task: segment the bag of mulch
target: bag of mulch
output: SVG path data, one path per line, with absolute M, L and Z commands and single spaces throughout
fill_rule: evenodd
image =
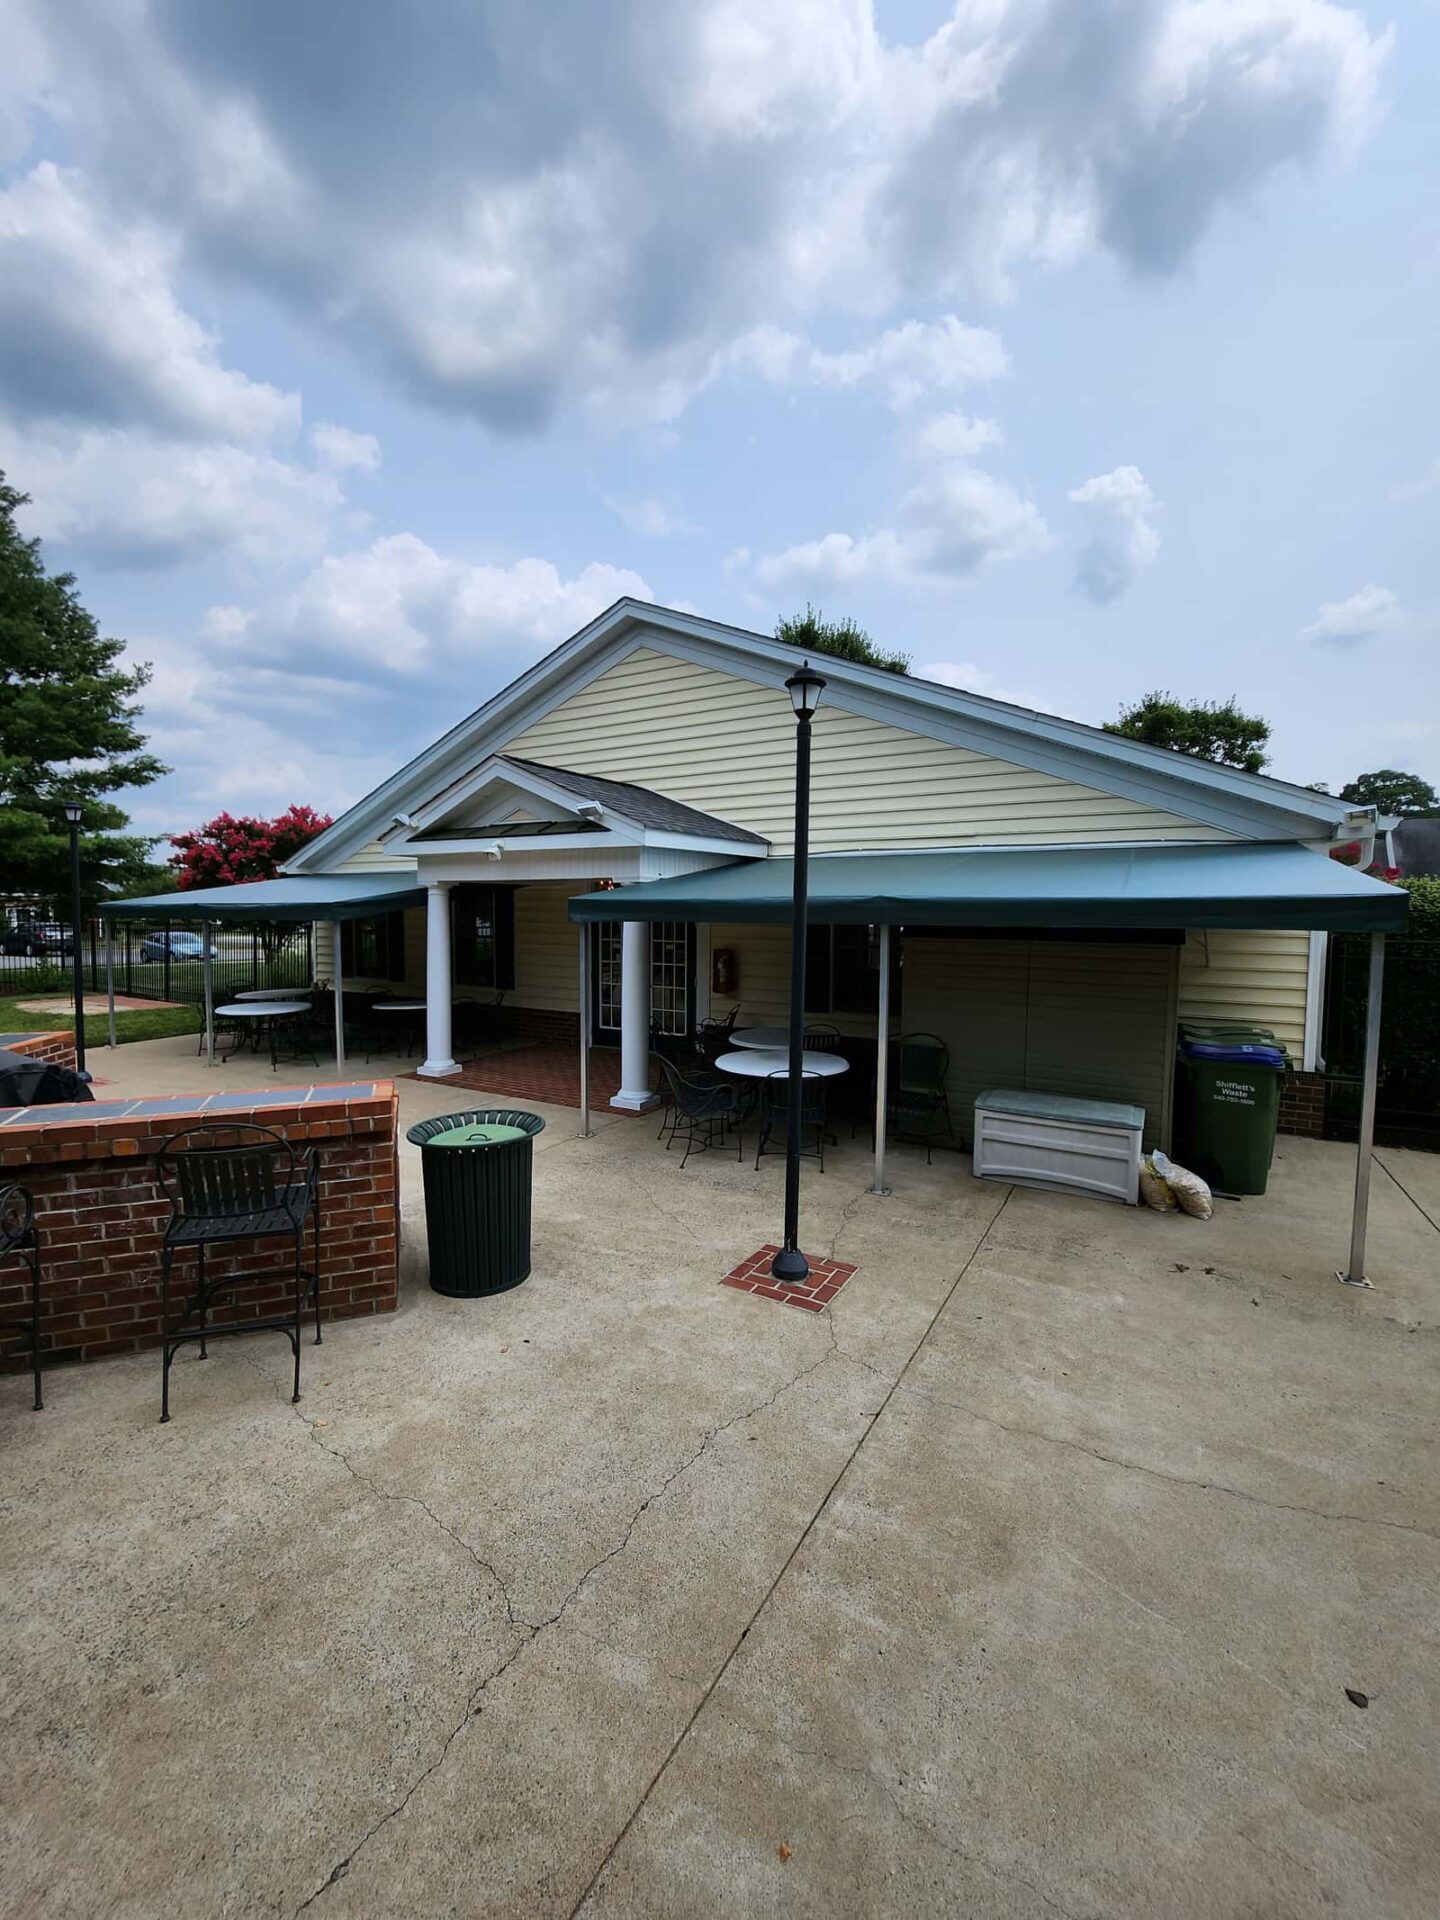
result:
M 1170 1192 L 1173 1204 L 1192 1217 L 1208 1221 L 1213 1215 L 1213 1202 L 1210 1187 L 1200 1176 L 1171 1162 L 1158 1148 L 1148 1158 L 1155 1174 Z
M 1139 1173 L 1139 1194 L 1143 1202 L 1152 1209 L 1163 1213 L 1176 1210 L 1177 1200 L 1167 1181 L 1157 1170 L 1154 1163 L 1155 1157 L 1152 1153 L 1143 1159 Z

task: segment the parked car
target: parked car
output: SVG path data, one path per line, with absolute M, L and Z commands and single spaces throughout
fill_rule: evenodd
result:
M 7 957 L 69 956 L 74 951 L 74 934 L 70 927 L 54 923 L 31 922 L 11 929 L 4 934 L 3 951 Z
M 168 953 L 171 959 L 199 960 L 203 958 L 204 942 L 200 935 L 182 931 L 152 931 L 144 936 L 140 950 L 141 961 L 163 961 Z

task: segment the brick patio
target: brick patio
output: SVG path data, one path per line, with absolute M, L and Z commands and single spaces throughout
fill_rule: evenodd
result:
M 574 1046 L 539 1044 L 485 1054 L 464 1064 L 459 1074 L 428 1083 L 499 1096 L 512 1100 L 541 1102 L 578 1109 L 580 1104 L 578 1049 Z M 590 1102 L 593 1109 L 607 1105 L 620 1086 L 620 1055 L 616 1049 L 592 1049 L 590 1059 Z M 422 1078 L 413 1072 L 408 1078 Z

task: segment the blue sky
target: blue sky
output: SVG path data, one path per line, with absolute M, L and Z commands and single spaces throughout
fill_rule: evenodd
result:
M 856 618 L 938 678 L 1097 722 L 1156 685 L 1188 697 L 1237 697 L 1275 724 L 1273 772 L 1334 785 L 1380 764 L 1440 777 L 1440 418 L 1434 370 L 1440 218 L 1434 122 L 1440 7 L 1426 0 L 1383 10 L 1307 0 L 916 0 L 701 0 L 662 11 L 640 1 L 437 0 L 422 10 L 351 1 L 0 0 L 0 466 L 34 498 L 26 518 L 108 628 L 156 667 L 146 721 L 173 773 L 132 804 L 146 831 L 178 831 L 220 809 L 341 808 L 622 592 L 763 629 L 807 601 Z

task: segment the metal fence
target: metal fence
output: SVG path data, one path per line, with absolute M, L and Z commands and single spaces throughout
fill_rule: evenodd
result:
M 1440 939 L 1403 935 L 1386 940 L 1377 1104 L 1376 1138 L 1383 1144 L 1440 1150 Z M 1357 1139 L 1369 957 L 1369 935 L 1336 933 L 1330 939 L 1324 1025 L 1327 1138 Z
M 183 924 L 158 921 L 117 921 L 114 931 L 114 970 L 116 995 L 163 1002 L 203 1004 L 203 944 L 193 922 Z M 218 928 L 214 933 L 212 962 L 216 1003 L 250 988 L 283 987 L 309 988 L 315 975 L 311 925 L 307 924 Z M 83 946 L 87 987 L 103 992 L 106 986 L 106 932 L 103 924 L 95 919 L 86 925 Z

